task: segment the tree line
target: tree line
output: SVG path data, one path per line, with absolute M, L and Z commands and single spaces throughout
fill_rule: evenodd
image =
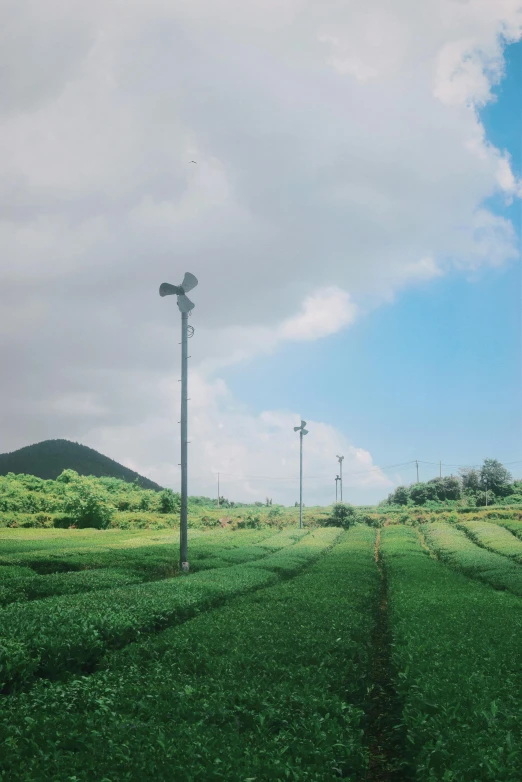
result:
M 462 501 L 469 505 L 484 506 L 500 502 L 504 504 L 515 504 L 522 503 L 522 480 L 514 480 L 511 474 L 497 459 L 485 459 L 480 469 L 472 468 L 461 469 L 458 476 L 437 477 L 424 482 L 419 482 L 409 486 L 402 485 L 397 487 L 388 497 L 384 504 L 390 505 L 411 506 L 420 506 L 430 503 L 450 503 Z
M 131 483 L 116 478 L 106 477 L 83 476 L 71 469 L 65 469 L 55 480 L 40 478 L 33 475 L 9 473 L 0 477 L 0 513 L 25 513 L 57 516 L 62 518 L 64 526 L 72 524 L 78 527 L 90 527 L 103 528 L 107 527 L 116 511 L 139 511 L 165 514 L 180 513 L 180 495 L 167 488 L 159 492 L 142 488 L 137 480 Z

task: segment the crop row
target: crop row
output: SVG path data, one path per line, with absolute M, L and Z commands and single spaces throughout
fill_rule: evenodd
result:
M 96 550 L 87 554 L 87 559 L 82 557 L 83 569 L 63 572 L 53 572 L 57 566 L 53 556 L 46 551 L 38 562 L 40 569 L 48 569 L 52 572 L 47 575 L 39 575 L 30 567 L 22 565 L 0 565 L 0 605 L 52 596 L 72 594 L 112 588 L 177 574 L 178 546 L 148 548 L 134 548 L 130 554 L 128 550 L 103 552 L 103 561 L 112 563 L 112 567 L 100 567 L 100 552 Z M 305 530 L 263 535 L 259 540 L 259 533 L 242 532 L 208 536 L 191 545 L 191 566 L 194 571 L 238 564 L 259 559 L 274 551 L 290 546 L 306 534 Z M 60 567 L 69 568 L 76 564 L 70 553 L 60 561 Z M 35 552 L 15 561 L 34 561 Z M 56 557 L 60 556 L 59 549 L 55 548 Z M 90 564 L 92 569 L 85 569 Z
M 258 562 L 205 571 L 191 576 L 104 590 L 96 593 L 96 601 L 90 593 L 50 598 L 9 606 L 0 611 L 0 688 L 10 689 L 30 680 L 36 675 L 54 679 L 70 671 L 91 670 L 108 649 L 122 646 L 144 635 L 185 619 L 236 594 L 267 585 L 277 578 L 276 571 L 282 575 L 295 573 L 297 555 L 300 568 L 312 561 L 339 536 L 340 530 L 333 528 L 313 531 L 299 541 L 285 560 L 285 552 L 273 554 Z M 269 562 L 277 556 L 277 563 Z
M 389 582 L 389 606 L 393 638 L 393 660 L 396 670 L 396 685 L 402 705 L 402 723 L 407 733 L 406 747 L 412 777 L 420 782 L 513 782 L 520 777 L 522 758 L 522 681 L 520 675 L 520 660 L 522 656 L 522 604 L 519 598 L 505 592 L 496 592 L 447 568 L 426 554 L 415 531 L 405 527 L 389 527 L 383 531 L 381 548 Z
M 522 520 L 514 518 L 508 519 L 498 519 L 495 523 L 505 528 L 518 538 L 522 540 Z
M 0 567 L 0 606 L 58 595 L 87 592 L 124 586 L 132 584 L 141 583 L 144 579 L 143 575 L 127 570 L 120 570 L 112 568 L 80 571 L 67 573 L 55 573 L 43 576 L 34 573 L 29 567 L 7 567 Z
M 467 534 L 469 538 L 480 546 L 494 552 L 512 558 L 517 562 L 522 563 L 522 541 L 505 527 L 495 523 L 478 521 L 460 522 L 456 526 Z
M 100 780 L 229 780 L 304 780 L 312 782 L 341 778 L 348 780 L 364 779 L 369 757 L 364 740 L 364 708 L 370 681 L 372 606 L 377 589 L 378 575 L 373 556 L 375 532 L 365 526 L 345 532 L 337 545 L 305 574 L 255 593 L 107 656 L 106 669 L 65 683 L 38 682 L 31 691 L 8 698 L 0 722 L 0 739 L 4 748 L 0 765 L 0 778 Z M 335 538 L 324 530 L 318 535 L 322 546 Z M 259 567 L 242 567 L 242 572 L 259 573 Z
M 100 538 L 89 545 L 77 546 L 72 548 L 54 543 L 46 547 L 25 551 L 9 552 L 3 545 L 0 565 L 10 565 L 27 566 L 42 574 L 108 567 L 127 568 L 148 573 L 153 577 L 163 577 L 177 573 L 177 562 L 179 558 L 179 533 L 160 536 L 155 540 L 137 535 L 122 541 Z M 274 534 L 269 531 L 243 531 L 239 534 L 221 531 L 195 537 L 195 541 L 190 541 L 191 564 L 193 569 L 197 569 L 199 561 L 209 557 L 217 550 L 230 551 L 244 547 L 246 543 L 255 544 Z
M 443 523 L 422 524 L 421 529 L 429 546 L 437 555 L 445 563 L 469 576 L 480 580 L 498 589 L 505 589 L 517 595 L 522 596 L 522 567 L 507 557 L 482 548 L 477 545 L 462 531 L 451 525 Z

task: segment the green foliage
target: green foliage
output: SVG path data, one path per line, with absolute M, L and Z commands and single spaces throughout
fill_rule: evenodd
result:
M 415 505 L 424 505 L 428 499 L 436 499 L 436 491 L 434 497 L 432 487 L 428 487 L 428 485 L 420 482 L 415 484 L 410 487 L 409 494 L 411 499 Z
M 159 495 L 159 511 L 164 514 L 171 513 L 179 513 L 180 509 L 180 495 L 173 492 L 173 489 L 166 488 Z
M 507 469 L 499 461 L 492 459 L 485 459 L 480 471 L 471 468 L 461 469 L 460 477 L 454 476 L 437 477 L 424 482 L 418 482 L 409 487 L 400 486 L 387 497 L 386 505 L 408 505 L 423 506 L 435 508 L 439 502 L 445 505 L 464 502 L 471 507 L 486 505 L 486 487 L 488 491 L 488 505 L 501 501 L 508 503 L 508 496 L 513 495 L 522 496 L 522 489 L 518 489 Z
M 522 717 L 522 690 L 519 668 L 522 651 L 522 617 L 519 598 L 465 578 L 427 556 L 415 530 L 393 526 L 382 533 L 382 549 L 390 586 L 390 616 L 393 638 L 392 654 L 394 667 L 397 672 L 395 682 L 402 705 L 401 721 L 406 730 L 406 758 L 414 769 L 413 778 L 427 782 L 510 782 L 519 778 L 522 753 L 519 728 Z
M 354 524 L 357 519 L 357 514 L 355 508 L 349 504 L 345 503 L 337 503 L 333 505 L 331 516 L 325 521 L 325 526 L 333 526 L 347 529 Z
M 81 671 L 96 666 L 107 650 L 124 645 L 146 633 L 151 633 L 194 615 L 201 610 L 245 591 L 265 585 L 282 575 L 293 575 L 315 559 L 339 537 L 340 530 L 318 530 L 302 536 L 281 533 L 282 537 L 265 546 L 263 532 L 257 548 L 243 550 L 245 538 L 237 539 L 236 544 L 228 539 L 225 547 L 202 545 L 199 551 L 202 572 L 192 574 L 190 578 L 176 578 L 122 587 L 99 589 L 94 602 L 88 591 L 8 606 L 0 611 L 0 636 L 24 648 L 27 660 L 20 670 L 18 666 L 11 677 L 4 671 L 4 686 L 8 689 L 18 686 L 29 668 L 41 676 L 53 679 L 69 671 Z M 34 551 L 5 558 L 0 564 L 30 565 L 34 568 L 79 570 L 84 566 L 102 567 L 112 563 L 121 569 L 131 565 L 135 573 L 147 565 L 147 549 L 139 551 L 132 546 L 126 551 L 97 552 L 67 551 L 60 557 L 50 555 L 50 551 Z M 168 558 L 170 566 L 180 558 L 177 544 Z M 254 535 L 254 541 L 259 533 L 243 532 L 235 535 L 244 536 Z M 157 561 L 162 552 L 150 551 Z M 197 538 L 190 551 L 198 550 Z M 212 558 L 210 567 L 204 565 Z M 228 534 L 221 532 L 221 540 Z
M 408 504 L 409 496 L 409 492 L 407 486 L 398 486 L 393 493 L 389 495 L 388 500 L 388 504 L 406 505 Z
M 28 694 L 7 699 L 0 721 L 3 749 L 0 769 L 6 778 L 36 779 L 275 780 L 306 780 L 313 782 L 339 778 L 350 780 L 365 779 L 369 756 L 364 740 L 364 709 L 371 684 L 371 655 L 372 613 L 378 577 L 373 558 L 374 532 L 363 526 L 351 532 L 307 573 L 281 583 L 272 577 L 274 586 L 246 594 L 246 590 L 264 586 L 259 567 L 244 568 L 238 581 L 230 573 L 215 573 L 207 588 L 228 584 L 237 597 L 230 604 L 202 613 L 191 621 L 110 654 L 102 671 L 51 686 L 35 686 Z M 187 590 L 195 578 L 182 579 Z M 334 530 L 321 530 L 319 534 L 331 535 Z
M 522 597 L 522 570 L 519 565 L 507 557 L 493 551 L 487 550 L 476 545 L 466 534 L 463 530 L 468 531 L 477 530 L 475 540 L 481 527 L 469 527 L 465 524 L 461 525 L 463 529 L 458 529 L 454 526 L 440 522 L 423 525 L 421 529 L 428 544 L 439 558 L 455 569 L 480 580 L 496 588 L 508 590 Z M 505 530 L 499 529 L 499 535 L 505 539 Z M 514 548 L 518 542 L 514 540 L 513 544 Z
M 76 480 L 72 479 L 68 482 L 68 492 L 65 498 L 63 509 L 66 516 L 73 520 L 73 524 L 79 528 L 89 527 L 104 529 L 109 525 L 114 512 L 114 509 L 101 494 L 94 482 L 77 476 Z
M 503 497 L 513 493 L 513 480 L 511 475 L 507 469 L 497 460 L 493 459 L 485 459 L 480 472 L 480 486 L 483 491 L 490 490 L 495 496 Z
M 479 491 L 475 496 L 475 505 L 478 507 L 489 505 L 489 506 L 494 504 L 496 500 L 495 494 L 491 490 L 486 491 Z
M 480 490 L 481 480 L 480 472 L 478 470 L 471 468 L 464 468 L 460 471 L 463 490 L 465 493 L 472 494 L 476 494 Z

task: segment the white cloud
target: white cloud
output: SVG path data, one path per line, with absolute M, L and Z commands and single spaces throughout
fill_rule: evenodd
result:
M 522 194 L 505 153 L 488 143 L 476 111 L 502 76 L 504 42 L 520 38 L 522 13 L 519 0 L 399 0 L 393 4 L 380 0 L 358 4 L 305 0 L 214 0 L 126 2 L 124 15 L 117 0 L 70 4 L 49 0 L 43 9 L 37 0 L 22 0 L 2 6 L 0 60 L 3 88 L 0 102 L 0 241 L 4 262 L 0 268 L 0 359 L 6 372 L 0 395 L 4 448 L 11 449 L 44 437 L 89 437 L 113 456 L 127 459 L 166 478 L 175 475 L 170 424 L 178 415 L 157 401 L 173 362 L 172 323 L 179 323 L 174 302 L 159 301 L 158 284 L 179 281 L 187 269 L 200 277 L 193 320 L 199 336 L 192 363 L 202 380 L 193 390 L 205 400 L 192 424 L 212 453 L 213 430 L 226 434 L 226 459 L 240 461 L 258 449 L 260 470 L 274 448 L 288 464 L 292 460 L 268 425 L 229 397 L 214 373 L 226 364 L 275 350 L 285 342 L 323 338 L 345 327 L 408 285 L 423 284 L 455 267 L 465 272 L 507 263 L 519 255 L 512 223 L 484 207 L 485 200 L 499 192 L 509 199 Z M 315 431 L 329 447 L 340 436 L 315 424 Z M 217 461 L 204 452 L 205 471 Z M 365 459 L 353 452 L 354 466 Z
M 356 316 L 357 309 L 346 292 L 334 287 L 322 290 L 306 298 L 299 314 L 284 321 L 278 329 L 278 334 L 281 340 L 314 340 L 327 336 L 336 332 L 353 322 Z
M 272 410 L 253 414 L 232 397 L 222 380 L 208 381 L 197 372 L 192 372 L 190 378 L 189 429 L 190 493 L 216 496 L 219 471 L 222 493 L 229 498 L 244 501 L 262 501 L 269 495 L 276 502 L 292 504 L 298 499 L 299 483 L 299 438 L 292 429 L 300 420 L 300 415 L 287 411 Z M 104 452 L 110 449 L 110 455 L 161 484 L 179 487 L 179 468 L 174 461 L 179 451 L 179 385 L 175 377 L 168 377 L 155 394 L 154 415 L 145 417 L 138 425 L 107 426 L 97 427 L 87 434 L 88 444 Z M 374 463 L 368 451 L 353 445 L 335 427 L 307 419 L 308 432 L 304 445 L 305 504 L 329 504 L 335 491 L 334 480 L 337 463 L 334 454 L 343 453 L 345 457 L 343 465 L 345 499 L 355 501 L 380 498 L 393 484 Z

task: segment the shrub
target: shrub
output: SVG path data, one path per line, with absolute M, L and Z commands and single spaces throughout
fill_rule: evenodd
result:
M 100 529 L 105 529 L 110 523 L 113 513 L 113 509 L 88 481 L 82 481 L 75 484 L 74 489 L 66 498 L 64 505 L 65 514 L 71 519 L 73 524 L 79 528 L 92 527 Z
M 164 489 L 159 495 L 159 509 L 161 513 L 175 513 L 180 512 L 180 494 L 174 493 L 172 489 Z
M 243 518 L 236 519 L 231 523 L 231 528 L 235 530 L 238 529 L 256 529 L 260 527 L 261 523 L 261 519 L 259 515 L 248 514 Z
M 479 492 L 476 497 L 476 505 L 479 506 L 491 505 L 495 503 L 495 496 L 492 491 L 488 490 L 487 492 L 483 491 Z
M 341 527 L 347 530 L 356 520 L 357 515 L 354 507 L 345 503 L 337 503 L 333 505 L 332 515 L 324 521 L 325 526 L 334 526 Z

